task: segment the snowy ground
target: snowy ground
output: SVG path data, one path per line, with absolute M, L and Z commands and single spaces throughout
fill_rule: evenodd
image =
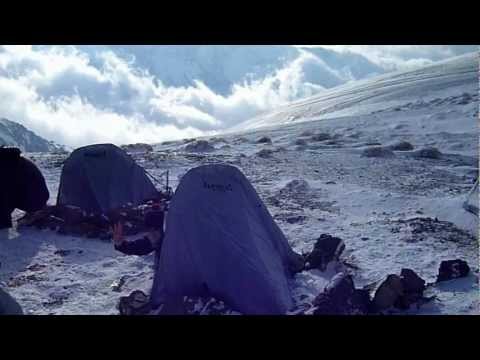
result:
M 245 130 L 219 136 L 214 144 L 216 151 L 202 154 L 189 154 L 182 151 L 185 144 L 181 141 L 166 145 L 156 145 L 154 153 L 133 155 L 151 174 L 158 175 L 169 168 L 175 188 L 179 177 L 192 167 L 207 163 L 225 162 L 239 167 L 253 184 L 297 253 L 309 251 L 322 232 L 343 238 L 347 246 L 342 258 L 352 273 L 357 287 L 380 281 L 388 274 L 399 273 L 402 267 L 411 268 L 428 282 L 434 282 L 441 260 L 461 258 L 467 261 L 473 271 L 469 277 L 429 287 L 428 293 L 436 295 L 437 299 L 409 312 L 423 314 L 480 314 L 478 218 L 462 209 L 461 204 L 478 173 L 478 60 L 463 58 L 452 66 L 400 76 L 381 81 L 361 82 L 377 97 L 384 91 L 382 100 L 377 99 L 374 106 L 357 114 L 354 110 L 366 102 L 352 102 L 336 115 L 318 119 L 308 115 L 315 110 L 309 102 L 292 107 L 297 120 L 281 126 Z M 141 257 L 125 256 L 113 250 L 113 245 L 98 240 L 61 236 L 48 231 L 14 229 L 0 231 L 0 280 L 29 314 L 115 314 L 118 298 L 138 288 L 148 292 L 152 277 L 153 256 Z M 291 285 L 298 307 L 307 304 L 320 292 L 336 270 L 333 265 L 325 274 L 317 270 L 305 271 L 297 275 Z M 60 174 L 59 155 L 30 154 L 46 175 L 54 204 Z M 362 150 L 374 143 L 388 145 L 402 140 L 408 141 L 416 148 L 412 151 L 396 152 L 393 157 L 371 158 L 362 156 Z M 415 234 L 410 218 L 429 217 L 453 223 L 438 231 Z M 426 146 L 434 146 L 444 154 L 440 159 L 415 158 L 412 152 Z M 312 141 L 309 133 L 329 133 L 334 140 Z M 111 286 L 123 276 L 127 277 L 121 292 L 114 292 Z M 293 188 L 288 185 L 293 180 L 305 180 L 309 186 Z M 263 136 L 270 136 L 272 144 L 258 144 L 254 141 Z M 272 149 L 264 158 L 256 154 L 263 149 Z M 306 140 L 307 146 L 295 145 L 298 139 Z M 450 76 L 427 76 L 436 71 Z M 329 106 L 336 102 L 332 94 L 328 101 Z M 470 70 L 472 61 L 477 70 L 474 75 Z M 345 105 L 345 96 L 343 92 L 339 97 Z M 395 92 L 391 91 L 395 79 Z M 418 91 L 426 93 L 418 97 Z

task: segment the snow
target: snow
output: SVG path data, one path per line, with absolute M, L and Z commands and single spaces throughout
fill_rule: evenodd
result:
M 238 167 L 252 183 L 296 251 L 300 253 L 309 251 L 322 232 L 343 238 L 346 246 L 340 263 L 330 264 L 326 271 L 311 270 L 297 274 L 291 285 L 297 309 L 308 309 L 313 299 L 339 270 L 352 273 L 357 288 L 380 281 L 389 274 L 398 273 L 404 267 L 411 268 L 429 283 L 427 293 L 437 297 L 434 301 L 398 314 L 480 314 L 478 218 L 463 209 L 462 204 L 478 174 L 478 55 L 467 55 L 441 64 L 414 71 L 386 75 L 333 89 L 328 93 L 298 102 L 267 115 L 251 120 L 240 129 L 220 135 L 231 148 L 222 148 L 226 143 L 211 141 L 217 150 L 204 154 L 190 154 L 184 151 L 184 141 L 155 145 L 152 154 L 134 153 L 133 157 L 153 175 L 158 176 L 168 169 L 172 187 L 176 187 L 181 176 L 192 167 L 207 163 L 224 162 Z M 57 235 L 51 232 L 15 228 L 8 231 L 0 231 L 0 281 L 28 312 L 34 314 L 115 314 L 118 298 L 138 288 L 148 293 L 151 284 L 153 257 L 125 256 L 113 250 L 112 244 L 96 240 Z M 467 278 L 434 284 L 441 260 L 465 259 L 473 270 Z M 30 154 L 45 174 L 51 194 L 56 194 L 61 168 L 53 165 L 62 155 Z M 406 140 L 414 146 L 414 151 L 394 151 L 395 156 L 386 158 L 361 157 L 363 150 L 375 142 L 385 146 Z M 427 217 L 452 222 L 445 230 L 412 234 L 410 219 Z M 417 149 L 435 146 L 443 155 L 438 159 L 418 158 L 412 155 Z M 328 145 L 328 140 L 316 142 L 300 135 L 307 131 L 312 134 L 329 133 L 336 142 Z M 123 276 L 127 277 L 121 292 L 112 291 L 111 285 Z M 289 191 L 287 184 L 299 179 L 300 191 Z M 262 135 L 271 138 L 273 144 L 255 144 Z M 271 156 L 264 158 L 255 155 L 263 149 L 272 149 Z M 306 139 L 307 145 L 299 147 L 294 143 L 299 138 Z M 292 115 L 298 116 L 294 122 L 284 122 Z

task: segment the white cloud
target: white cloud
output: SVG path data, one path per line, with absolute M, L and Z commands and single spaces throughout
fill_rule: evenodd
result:
M 141 67 L 135 57 L 121 57 L 109 47 L 101 47 L 93 51 L 78 48 L 74 46 L 1 46 L 0 51 L 0 116 L 23 124 L 45 138 L 75 147 L 97 142 L 112 142 L 117 144 L 135 142 L 159 142 L 164 140 L 198 136 L 213 131 L 224 129 L 290 101 L 316 93 L 324 89 L 313 80 L 327 78 L 330 82 L 350 80 L 344 74 L 328 66 L 316 56 L 301 50 L 282 67 L 260 78 L 233 84 L 229 93 L 222 95 L 197 80 L 188 86 L 165 86 L 156 75 Z M 391 46 L 337 46 L 334 50 L 356 52 L 387 68 L 398 68 L 419 65 L 456 54 L 459 50 L 451 47 Z M 241 59 L 235 59 L 238 66 Z M 274 50 L 280 53 L 279 47 Z
M 304 82 L 302 69 L 305 64 L 314 60 L 311 55 L 303 54 L 287 66 L 264 79 L 242 84 L 235 84 L 231 94 L 224 96 L 217 94 L 199 81 L 189 87 L 166 87 L 145 70 L 136 68 L 134 62 L 126 60 L 107 50 L 100 53 L 96 61 L 100 60 L 101 66 L 93 66 L 88 55 L 72 47 L 52 47 L 37 49 L 27 46 L 5 47 L 0 52 L 0 116 L 19 122 L 46 138 L 73 146 L 79 146 L 94 142 L 105 142 L 122 143 L 143 141 L 148 142 L 159 142 L 167 139 L 198 136 L 205 132 L 223 129 L 285 102 L 320 91 L 321 87 Z
M 420 66 L 427 65 L 433 62 L 469 52 L 478 51 L 478 46 L 474 45 L 313 45 L 341 52 L 351 52 L 361 54 L 376 64 L 381 66 L 388 70 L 404 70 Z

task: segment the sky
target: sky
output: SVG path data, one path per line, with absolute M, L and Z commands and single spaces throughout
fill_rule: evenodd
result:
M 34 46 L 0 46 L 0 117 L 21 123 L 42 137 L 74 148 L 92 143 L 109 142 L 120 144 L 143 142 L 152 143 L 211 134 L 226 129 L 291 101 L 321 92 L 328 86 L 341 82 L 354 81 L 353 66 L 359 66 L 359 58 L 365 61 L 360 70 L 377 69 L 388 71 L 409 69 L 477 50 L 478 46 L 375 46 L 361 45 L 315 46 L 345 57 L 346 64 L 338 66 L 305 50 L 305 46 L 282 46 L 265 49 L 248 48 L 238 50 L 238 46 L 223 47 L 222 51 L 205 47 L 187 52 L 181 47 L 173 47 L 167 52 L 152 46 L 137 47 L 129 46 L 122 47 Z M 375 73 L 369 70 L 368 77 Z

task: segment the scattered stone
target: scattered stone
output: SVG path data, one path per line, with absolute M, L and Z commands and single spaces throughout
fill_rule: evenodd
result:
M 198 140 L 187 145 L 184 150 L 187 152 L 199 153 L 202 152 L 210 152 L 215 151 L 215 149 L 208 141 L 204 140 Z
M 63 256 L 61 257 L 67 256 L 73 251 L 71 250 L 66 250 L 61 249 L 57 250 L 53 253 L 56 255 Z
M 215 144 L 220 142 L 227 143 L 229 143 L 223 138 L 219 137 L 219 138 L 214 137 L 209 139 L 210 142 Z
M 191 138 L 189 139 L 185 139 L 184 138 L 183 143 L 186 144 L 196 141 L 196 140 L 195 138 Z
M 263 158 L 271 158 L 273 153 L 273 150 L 269 149 L 263 149 L 256 153 L 256 156 Z
M 319 141 L 330 140 L 331 138 L 330 134 L 326 133 L 319 133 L 314 135 L 309 138 L 313 141 Z
M 362 156 L 367 157 L 374 157 L 389 158 L 394 156 L 394 155 L 393 151 L 388 148 L 379 146 L 375 147 L 372 147 L 364 149 L 362 153 Z
M 128 152 L 153 152 L 154 149 L 153 148 L 151 145 L 143 143 L 138 143 L 134 144 L 130 144 L 121 146 L 122 149 Z
M 309 191 L 310 187 L 309 183 L 305 180 L 301 179 L 296 179 L 287 183 L 283 189 L 282 187 L 281 193 L 305 193 Z
M 36 263 L 34 264 L 33 264 L 27 267 L 27 270 L 35 272 L 38 271 L 42 270 L 47 267 L 45 266 L 47 265 L 43 265 L 41 264 Z
M 421 278 L 411 269 L 403 268 L 401 272 L 400 276 L 393 274 L 388 276 L 377 289 L 373 301 L 374 309 L 379 312 L 393 308 L 393 307 L 402 310 L 409 309 L 411 305 L 416 304 L 418 306 L 427 301 L 431 300 L 431 298 L 426 298 L 423 294 L 426 287 L 426 282 Z
M 373 305 L 376 311 L 381 311 L 386 310 L 394 306 L 404 294 L 404 288 L 402 280 L 398 275 L 392 274 L 393 275 L 388 275 L 384 282 L 381 284 L 375 293 L 373 300 Z
M 298 215 L 296 216 L 292 216 L 287 218 L 286 221 L 287 222 L 290 224 L 303 223 L 305 220 L 306 222 L 307 217 L 303 215 Z
M 406 141 L 400 141 L 389 146 L 390 149 L 396 151 L 409 151 L 414 149 L 413 145 L 410 143 Z
M 406 268 L 402 268 L 400 276 L 401 277 L 405 292 L 410 293 L 415 293 L 422 294 L 425 289 L 425 280 L 421 279 L 413 270 Z
M 255 142 L 258 143 L 266 143 L 271 144 L 272 142 L 270 138 L 265 136 L 260 138 Z
M 457 260 L 452 260 L 442 261 L 439 268 L 439 271 L 436 282 L 446 281 L 459 278 L 468 276 L 470 269 L 469 265 L 466 261 L 459 259 L 455 259 Z
M 413 154 L 414 157 L 421 158 L 435 159 L 439 159 L 442 157 L 442 153 L 436 148 L 432 147 L 428 147 L 415 151 Z
M 313 135 L 312 131 L 307 130 L 303 132 L 299 135 L 302 137 L 309 137 Z
M 307 146 L 307 141 L 303 139 L 297 139 L 294 143 L 295 145 L 302 146 Z
M 238 137 L 240 138 L 236 138 L 234 141 L 234 144 L 248 143 L 250 141 L 247 138 L 243 137 Z
M 326 286 L 323 292 L 316 297 L 313 302 L 315 309 L 313 312 L 314 315 L 364 315 L 370 313 L 371 306 L 371 302 L 369 294 L 366 290 L 355 289 L 354 283 L 351 276 L 344 273 L 337 273 Z
M 367 142 L 363 145 L 366 146 L 381 146 L 382 144 L 378 142 Z
M 328 263 L 338 260 L 341 254 L 345 250 L 345 245 L 342 239 L 332 236 L 328 234 L 321 234 L 317 240 L 312 251 L 305 256 L 305 269 L 318 269 L 325 272 Z
M 118 307 L 120 315 L 144 315 L 148 314 L 151 310 L 151 306 L 149 298 L 146 294 L 139 290 L 136 290 L 127 296 L 120 297 Z
M 117 292 L 121 292 L 122 290 L 122 288 L 126 281 L 127 277 L 127 276 L 124 275 L 117 281 L 111 284 L 112 291 Z

